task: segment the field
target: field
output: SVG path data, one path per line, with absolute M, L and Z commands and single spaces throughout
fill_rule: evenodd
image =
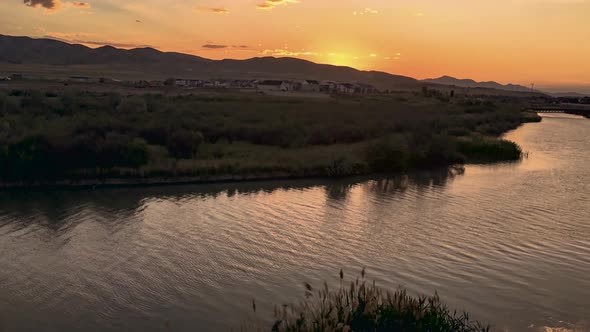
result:
M 62 182 L 99 183 L 117 179 L 129 182 L 157 182 L 166 179 L 185 179 L 192 181 L 285 177 L 342 176 L 438 167 L 469 162 L 484 162 L 518 160 L 522 153 L 516 144 L 498 139 L 499 135 L 527 121 L 538 121 L 536 115 L 521 112 L 523 100 L 518 98 L 453 96 L 431 91 L 395 93 L 368 97 L 333 96 L 328 98 L 283 97 L 213 90 L 190 93 L 175 91 L 98 90 L 82 85 L 67 88 L 57 85 L 28 87 L 0 85 L 0 177 L 5 184 L 15 183 L 22 184 Z

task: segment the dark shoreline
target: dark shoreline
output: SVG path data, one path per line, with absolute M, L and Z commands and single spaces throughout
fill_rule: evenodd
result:
M 174 178 L 156 177 L 139 179 L 135 178 L 123 179 L 125 178 L 114 178 L 98 180 L 65 180 L 37 182 L 4 183 L 0 182 L 0 191 L 54 190 L 76 190 L 126 188 L 139 188 L 195 185 L 216 184 L 249 183 L 272 181 L 309 180 L 337 180 L 344 179 L 365 178 L 369 179 L 395 175 L 396 176 L 423 172 L 428 171 L 445 171 L 451 174 L 462 174 L 464 171 L 464 165 L 450 165 L 450 166 L 429 170 L 413 170 L 404 172 L 353 174 L 346 176 L 302 175 L 297 175 L 279 172 L 255 175 L 231 175 L 204 177 L 180 177 Z
M 374 179 L 386 177 L 412 175 L 428 172 L 444 172 L 451 176 L 463 175 L 466 165 L 478 165 L 485 164 L 489 165 L 507 163 L 505 160 L 492 163 L 475 163 L 451 165 L 432 169 L 417 169 L 404 172 L 379 172 L 352 174 L 345 176 L 305 175 L 297 175 L 279 172 L 255 175 L 233 175 L 202 177 L 183 177 L 173 178 L 157 177 L 140 179 L 134 178 L 115 178 L 96 180 L 69 180 L 26 182 L 13 183 L 0 182 L 0 192 L 21 191 L 65 190 L 69 191 L 84 190 L 128 188 L 149 188 L 173 186 L 205 185 L 212 184 L 227 184 L 258 183 L 270 181 L 286 181 L 309 180 L 332 181 L 356 179 Z

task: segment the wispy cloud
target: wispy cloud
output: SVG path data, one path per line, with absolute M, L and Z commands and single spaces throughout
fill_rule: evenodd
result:
M 231 45 L 217 44 L 209 43 L 201 46 L 202 48 L 209 49 L 223 49 L 227 48 L 238 49 L 249 49 L 249 46 L 245 45 Z
M 319 55 L 318 53 L 309 51 L 293 51 L 285 49 L 267 49 L 260 52 L 263 55 L 269 56 L 290 57 L 311 56 L 315 56 Z
M 69 33 L 51 32 L 47 32 L 43 37 L 69 43 L 89 45 L 96 46 L 103 46 L 107 45 L 115 47 L 128 49 L 133 48 L 154 47 L 151 45 L 132 43 L 119 42 L 105 41 L 98 39 L 93 39 L 101 37 L 92 34 L 82 33 Z
M 92 7 L 90 3 L 86 2 L 72 1 L 74 2 L 63 2 L 60 0 L 24 0 L 23 2 L 25 6 L 36 8 L 42 8 L 49 12 L 68 7 L 72 8 L 85 9 L 89 9 Z
M 226 48 L 229 46 L 227 45 L 210 44 L 206 44 L 201 46 L 202 48 L 213 49 L 221 49 Z
M 91 4 L 86 2 L 72 2 L 70 3 L 69 3 L 72 7 L 81 8 L 91 8 Z
M 273 9 L 278 6 L 283 5 L 285 5 L 291 3 L 297 3 L 300 1 L 298 0 L 266 0 L 263 2 L 258 4 L 257 7 L 260 9 L 265 10 L 269 10 Z
M 353 12 L 353 15 L 357 16 L 368 15 L 374 15 L 379 14 L 379 11 L 371 8 L 365 8 L 365 9 Z
M 218 14 L 225 14 L 229 13 L 229 10 L 225 8 L 221 7 L 204 7 L 200 6 L 202 7 L 197 7 L 197 10 L 203 12 L 208 12 Z
M 61 5 L 61 1 L 59 0 L 24 0 L 24 4 L 27 6 L 35 8 L 43 8 L 47 10 L 54 10 L 59 9 Z

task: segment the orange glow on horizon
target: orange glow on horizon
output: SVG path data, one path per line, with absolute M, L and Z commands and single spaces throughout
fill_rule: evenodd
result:
M 590 0 L 497 0 L 493 1 L 451 0 L 447 1 L 433 0 L 408 1 L 404 0 L 287 0 L 279 1 L 205 0 L 195 3 L 191 1 L 133 0 L 123 2 L 115 0 L 89 0 L 84 2 L 62 1 L 35 1 L 36 7 L 26 6 L 20 1 L 0 2 L 0 12 L 9 13 L 0 23 L 0 34 L 54 38 L 95 47 L 105 44 L 126 48 L 149 46 L 162 50 L 187 53 L 214 59 L 232 58 L 241 59 L 264 56 L 289 56 L 316 62 L 357 68 L 364 70 L 377 70 L 419 78 L 437 77 L 442 75 L 529 85 L 534 82 L 538 84 L 590 84 L 590 45 L 588 41 L 590 30 Z M 61 5 L 52 7 L 53 2 Z

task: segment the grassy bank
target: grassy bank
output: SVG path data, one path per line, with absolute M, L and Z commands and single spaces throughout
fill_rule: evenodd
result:
M 366 283 L 364 268 L 361 274 L 361 280 L 357 279 L 349 284 L 343 283 L 344 275 L 340 272 L 341 285 L 337 290 L 330 289 L 325 283 L 321 289 L 314 290 L 310 284 L 305 284 L 305 298 L 299 305 L 285 305 L 274 309 L 275 322 L 273 326 L 266 329 L 255 328 L 251 330 L 268 330 L 286 332 L 342 332 L 346 331 L 365 332 L 385 331 L 430 332 L 470 332 L 489 331 L 489 327 L 476 321 L 470 320 L 468 313 L 458 313 L 449 309 L 440 299 L 437 295 L 431 296 L 415 297 L 408 295 L 406 291 L 402 289 L 392 292 L 383 290 L 372 283 Z
M 159 178 L 192 178 L 204 181 L 230 177 L 263 178 L 279 174 L 283 177 L 342 176 L 430 168 L 468 162 L 488 162 L 520 159 L 521 151 L 516 144 L 497 139 L 499 135 L 533 119 L 533 115 L 520 112 L 520 100 L 497 97 L 487 99 L 466 97 L 442 98 L 409 93 L 361 98 L 337 97 L 326 100 L 215 92 L 205 95 L 179 95 L 169 96 L 156 94 L 124 95 L 113 93 L 78 91 L 0 90 L 0 180 L 5 182 L 97 181 L 119 179 L 129 181 Z

